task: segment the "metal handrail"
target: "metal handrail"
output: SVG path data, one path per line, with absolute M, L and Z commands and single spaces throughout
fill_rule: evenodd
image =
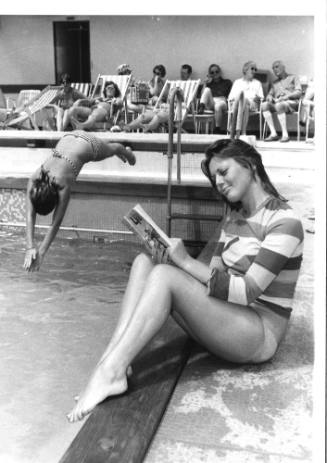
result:
M 166 227 L 167 235 L 171 236 L 171 204 L 172 174 L 173 148 L 173 138 L 175 122 L 177 127 L 177 150 L 176 148 L 177 156 L 177 182 L 181 184 L 181 139 L 182 105 L 184 99 L 182 90 L 178 87 L 177 87 L 172 90 L 170 97 L 168 125 L 169 130 L 168 133 L 168 147 L 167 151 L 168 165 L 167 194 L 167 208 Z M 176 121 L 175 120 L 175 99 L 177 98 L 176 116 Z

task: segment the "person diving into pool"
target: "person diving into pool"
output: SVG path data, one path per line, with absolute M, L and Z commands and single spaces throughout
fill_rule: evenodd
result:
M 63 136 L 52 151 L 51 155 L 32 175 L 28 182 L 26 200 L 26 252 L 23 266 L 25 270 L 30 271 L 39 270 L 45 255 L 53 241 L 59 229 L 63 219 L 69 202 L 72 185 L 76 180 L 84 164 L 91 161 L 96 162 L 116 155 L 124 162 L 134 165 L 136 160 L 131 148 L 120 143 L 105 142 L 90 134 L 82 131 L 72 131 Z M 39 246 L 35 245 L 34 234 L 36 214 L 46 215 L 54 211 L 51 225 Z

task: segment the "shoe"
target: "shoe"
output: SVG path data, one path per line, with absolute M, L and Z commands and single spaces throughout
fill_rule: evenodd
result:
M 111 127 L 110 132 L 114 132 L 113 133 L 117 132 L 121 132 L 122 130 L 122 128 L 120 126 L 116 125 L 115 125 Z
M 282 137 L 280 140 L 280 142 L 284 142 L 283 143 L 291 141 L 289 140 L 291 139 L 287 136 L 288 137 Z
M 202 114 L 204 113 L 205 109 L 205 105 L 204 103 L 200 103 L 198 109 L 197 114 L 201 115 Z
M 278 135 L 274 135 L 274 136 L 271 135 L 263 140 L 266 142 L 276 141 L 279 140 L 279 136 Z

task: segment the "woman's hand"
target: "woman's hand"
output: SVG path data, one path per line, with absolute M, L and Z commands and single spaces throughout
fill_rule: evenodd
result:
M 40 265 L 39 258 L 39 254 L 37 248 L 34 247 L 27 250 L 26 250 L 24 262 L 23 267 L 25 270 L 30 271 L 39 270 Z
M 186 270 L 189 262 L 190 262 L 191 258 L 187 251 L 186 250 L 182 240 L 179 238 L 171 238 L 171 245 L 168 249 L 168 254 L 170 259 L 175 265 L 184 270 Z
M 169 257 L 167 248 L 165 248 L 165 246 L 160 244 L 157 240 L 153 240 L 151 244 L 151 248 L 152 260 L 154 264 L 168 264 L 169 262 Z

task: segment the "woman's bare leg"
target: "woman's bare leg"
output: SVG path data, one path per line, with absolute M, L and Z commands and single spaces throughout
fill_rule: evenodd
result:
M 63 129 L 63 118 L 64 110 L 61 108 L 57 108 L 56 119 L 56 123 L 57 131 L 62 131 Z
M 67 109 L 65 110 L 64 110 L 62 122 L 62 130 L 65 131 L 67 127 L 68 126 L 70 121 L 69 118 L 69 110 Z
M 136 306 L 142 294 L 147 281 L 147 279 L 154 265 L 150 257 L 142 253 L 135 258 L 130 272 L 129 279 L 122 303 L 119 318 L 110 342 L 100 360 L 99 363 L 110 353 L 121 337 L 129 323 L 130 320 L 134 312 Z
M 228 303 L 207 296 L 205 286 L 181 270 L 170 265 L 158 265 L 153 268 L 146 281 L 143 292 L 126 327 L 115 346 L 108 355 L 103 357 L 76 405 L 68 416 L 70 422 L 81 419 L 87 414 L 99 403 L 109 396 L 122 393 L 127 390 L 126 370 L 132 361 L 160 329 L 166 321 L 170 314 L 172 309 L 176 312 L 189 332 L 193 333 L 197 340 L 210 351 L 218 356 L 231 361 L 242 363 L 252 361 L 257 357 L 265 343 L 265 330 L 261 317 L 251 308 Z M 275 352 L 277 344 L 272 343 L 270 355 Z
M 70 122 L 75 130 L 80 122 L 79 120 L 81 117 L 84 121 L 85 120 L 90 116 L 91 112 L 91 108 L 82 106 L 75 106 L 73 105 L 72 107 L 68 109 L 65 122 L 67 124 L 66 127 Z
M 107 118 L 108 114 L 106 110 L 103 108 L 98 108 L 94 109 L 86 120 L 86 121 L 82 122 L 77 125 L 77 128 L 82 130 L 94 128 L 96 123 L 99 122 L 104 122 Z
M 134 259 L 130 273 L 128 283 L 124 295 L 121 307 L 119 318 L 113 334 L 105 351 L 96 366 L 96 368 L 113 349 L 116 345 L 123 334 L 134 312 L 136 306 L 143 292 L 149 274 L 153 268 L 154 264 L 149 256 L 144 253 L 140 254 Z M 127 377 L 132 375 L 132 367 L 129 365 L 126 370 Z M 79 400 L 79 395 L 75 396 L 75 400 Z
M 123 125 L 123 130 L 128 131 L 136 130 L 140 128 L 143 128 L 143 125 L 151 121 L 153 117 L 156 114 L 152 111 L 146 111 L 145 113 L 141 114 L 135 119 L 129 123 Z

